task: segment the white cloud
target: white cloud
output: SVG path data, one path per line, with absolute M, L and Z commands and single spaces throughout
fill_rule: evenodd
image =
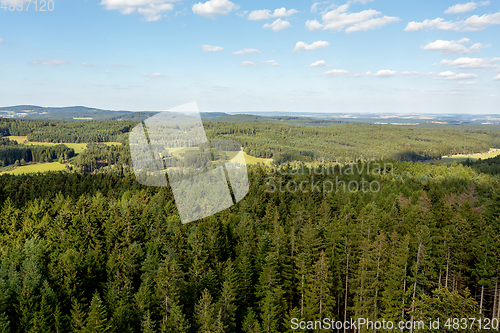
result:
M 156 21 L 162 18 L 162 12 L 168 11 L 172 11 L 174 7 L 172 3 L 178 0 L 103 0 L 99 4 L 104 5 L 107 10 L 117 10 L 124 14 L 131 14 L 136 12 L 143 15 L 143 19 L 146 21 Z
M 329 45 L 329 43 L 325 41 L 316 41 L 309 45 L 301 41 L 297 42 L 293 50 L 294 51 L 313 50 L 323 48 Z
M 316 13 L 318 10 L 318 6 L 322 4 L 323 3 L 314 3 L 311 7 L 310 11 L 312 12 L 310 13 Z
M 479 84 L 475 81 L 460 81 L 456 84 L 463 85 L 476 85 Z
M 94 65 L 93 64 L 85 63 L 81 63 L 82 66 L 89 67 L 94 67 Z
M 473 1 L 463 4 L 457 4 L 448 8 L 444 13 L 447 14 L 459 14 L 469 12 L 477 8 L 478 5 L 481 6 L 489 5 L 490 1 L 482 1 L 478 3 L 477 3 Z
M 248 16 L 249 21 L 250 20 L 264 20 L 272 18 L 289 17 L 298 12 L 298 11 L 294 9 L 287 10 L 285 9 L 287 8 L 284 7 L 275 9 L 273 13 L 271 13 L 271 11 L 266 9 L 262 10 L 255 10 L 251 12 Z
M 143 76 L 155 79 L 158 78 L 166 77 L 166 76 L 158 72 L 157 73 L 149 74 L 142 74 Z
M 341 69 L 333 69 L 328 71 L 327 71 L 323 74 L 326 76 L 338 76 L 345 75 L 349 73 L 347 70 Z
M 263 20 L 271 18 L 271 15 L 270 10 L 255 10 L 249 13 L 248 18 L 250 20 Z
M 500 64 L 496 64 L 500 62 L 500 58 L 476 58 L 462 57 L 454 60 L 443 59 L 440 64 L 453 67 L 457 69 L 488 69 L 498 71 L 500 71 Z
M 476 31 L 483 30 L 492 25 L 500 25 L 500 11 L 494 14 L 487 14 L 480 16 L 474 15 L 463 21 L 465 31 Z
M 437 18 L 433 20 L 427 19 L 421 22 L 414 22 L 416 21 L 409 22 L 407 26 L 404 30 L 409 32 L 413 32 L 420 31 L 426 29 L 436 29 L 446 31 L 478 31 L 483 30 L 487 28 L 492 25 L 500 25 L 500 11 L 493 14 L 486 14 L 481 16 L 475 15 L 470 17 L 465 20 L 457 21 L 446 21 L 442 18 Z
M 373 0 L 353 0 L 354 3 L 359 2 L 363 4 L 366 4 L 371 1 L 375 1 Z
M 436 79 L 454 80 L 473 79 L 477 78 L 477 75 L 472 73 L 457 73 L 449 71 L 445 71 L 447 72 L 442 72 L 437 75 Z
M 392 70 L 380 70 L 376 73 L 374 74 L 372 74 L 369 72 L 365 73 L 368 75 L 371 75 L 375 77 L 379 77 L 384 78 L 392 77 L 397 75 L 397 72 Z
M 345 30 L 347 32 L 370 30 L 401 20 L 399 18 L 386 16 L 379 18 L 374 18 L 382 13 L 372 9 L 370 9 L 355 13 L 347 12 L 350 6 L 349 1 L 348 3 L 340 6 L 335 9 L 325 13 L 322 17 L 324 28 L 322 29 L 327 29 L 339 31 Z
M 315 20 L 307 20 L 305 24 L 306 28 L 311 31 L 314 31 L 319 30 L 323 28 L 323 26 L 319 21 Z
M 199 2 L 199 3 L 193 5 L 192 10 L 195 14 L 201 15 L 207 17 L 212 17 L 218 15 L 226 15 L 233 11 L 237 10 L 240 7 L 228 0 L 210 0 L 204 3 Z
M 241 63 L 240 66 L 250 67 L 253 66 L 258 66 L 258 64 L 250 61 L 245 61 Z
M 241 55 L 251 53 L 261 53 L 261 51 L 257 49 L 246 48 L 241 50 L 240 50 L 233 53 L 231 54 L 236 55 Z
M 268 23 L 264 24 L 263 28 L 271 28 L 273 31 L 278 32 L 290 27 L 291 25 L 288 21 L 279 19 L 276 20 L 270 24 Z
M 469 42 L 469 38 L 464 38 L 457 41 L 451 40 L 452 41 L 441 40 L 437 40 L 434 42 L 430 42 L 426 45 L 421 48 L 425 50 L 439 51 L 443 54 L 464 54 L 469 53 L 476 52 L 485 47 L 489 47 L 492 45 L 484 45 L 480 43 L 477 43 L 468 48 L 464 44 Z
M 494 76 L 494 80 L 500 80 L 500 74 L 495 77 Z
M 205 45 L 201 45 L 202 48 L 204 52 L 213 52 L 222 51 L 223 49 L 223 48 L 219 46 Z
M 5 41 L 1 38 L 0 39 L 0 45 L 2 45 Z
M 308 65 L 308 67 L 322 67 L 326 66 L 326 62 L 323 60 L 318 60 L 318 61 L 311 63 L 313 64 Z
M 29 63 L 32 64 L 36 65 L 41 64 L 47 66 L 58 66 L 69 63 L 70 62 L 66 60 L 56 59 L 49 59 L 45 60 L 39 60 Z
M 403 30 L 409 32 L 413 32 L 420 31 L 424 29 L 437 29 L 447 31 L 451 31 L 457 28 L 457 24 L 449 21 L 445 21 L 441 18 L 437 18 L 433 20 L 426 19 L 422 22 L 417 22 L 413 21 L 408 23 L 407 27 Z
M 298 12 L 298 11 L 294 9 L 286 10 L 285 6 L 281 8 L 275 9 L 274 14 L 273 12 L 273 17 L 289 17 L 293 15 Z
M 385 17 L 371 19 L 363 22 L 357 23 L 351 26 L 344 31 L 348 33 L 352 32 L 361 31 L 373 30 L 391 23 L 397 22 L 402 20 L 396 17 L 383 16 Z
M 268 64 L 272 66 L 279 66 L 279 64 L 274 60 L 269 60 L 265 61 L 262 61 L 262 63 Z
M 405 71 L 401 72 L 402 75 L 409 76 L 417 75 L 421 74 L 420 72 L 416 71 Z

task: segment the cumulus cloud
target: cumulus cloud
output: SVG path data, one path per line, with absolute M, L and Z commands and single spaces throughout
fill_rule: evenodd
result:
M 494 76 L 494 80 L 500 80 L 500 74 L 495 77 Z
M 371 19 L 363 22 L 357 23 L 351 26 L 345 30 L 346 33 L 361 31 L 373 30 L 391 23 L 397 22 L 402 20 L 396 17 L 383 16 L 385 17 Z
M 272 66 L 279 66 L 279 64 L 274 60 L 269 60 L 265 61 L 262 61 L 262 63 L 268 64 Z
M 172 3 L 178 0 L 103 0 L 99 3 L 102 5 L 108 10 L 117 10 L 124 14 L 131 14 L 136 12 L 143 15 L 143 20 L 148 22 L 160 20 L 163 12 L 168 11 L 172 11 L 174 7 Z
M 305 24 L 306 28 L 311 31 L 321 30 L 323 28 L 323 24 L 316 20 L 307 20 Z
M 222 51 L 223 49 L 223 48 L 219 46 L 205 45 L 201 45 L 201 49 L 202 48 L 204 52 L 213 52 Z
M 251 53 L 261 53 L 261 51 L 257 49 L 247 48 L 240 50 L 233 53 L 231 54 L 236 55 L 241 55 Z
M 327 29 L 331 30 L 340 31 L 344 30 L 348 33 L 350 32 L 370 30 L 378 28 L 388 24 L 402 20 L 396 17 L 392 17 L 388 16 L 378 17 L 381 13 L 381 12 L 371 9 L 355 13 L 348 12 L 351 3 L 347 3 L 338 7 L 335 9 L 325 13 L 322 15 L 323 25 L 323 29 Z
M 397 75 L 397 72 L 392 70 L 379 70 L 377 73 L 373 74 L 370 72 L 365 73 L 368 75 L 371 75 L 375 77 L 385 78 L 392 77 Z
M 70 62 L 66 60 L 56 59 L 47 59 L 45 60 L 39 60 L 29 63 L 32 64 L 37 65 L 39 64 L 47 66 L 58 66 L 62 65 L 67 64 Z
M 460 81 L 456 84 L 461 85 L 476 85 L 479 83 L 475 81 Z
M 443 13 L 448 14 L 459 14 L 469 12 L 477 8 L 478 4 L 480 6 L 490 5 L 490 1 L 482 1 L 478 3 L 477 3 L 473 1 L 463 4 L 457 4 L 450 7 Z
M 278 32 L 290 27 L 291 25 L 288 21 L 279 19 L 278 19 L 271 23 L 272 24 L 267 23 L 263 25 L 263 28 L 269 28 L 276 32 Z
M 477 75 L 472 73 L 457 73 L 449 71 L 445 71 L 447 72 L 442 72 L 437 75 L 436 77 L 437 79 L 454 80 L 473 79 L 477 78 Z
M 349 73 L 347 70 L 341 69 L 333 69 L 328 71 L 327 71 L 323 74 L 326 76 L 340 76 L 345 75 Z
M 457 69 L 488 69 L 498 71 L 500 71 L 500 58 L 476 58 L 462 57 L 455 60 L 443 59 L 440 64 L 453 67 Z
M 272 18 L 289 17 L 293 15 L 298 12 L 297 10 L 293 9 L 286 10 L 286 9 L 287 8 L 283 7 L 282 8 L 278 8 L 274 10 L 271 14 L 271 10 L 263 9 L 265 10 L 255 10 L 249 13 L 248 18 L 250 20 L 264 20 Z
M 254 66 L 258 66 L 258 64 L 250 61 L 244 61 L 239 65 L 241 66 L 250 67 Z
M 308 65 L 308 67 L 322 67 L 326 66 L 326 62 L 323 60 L 318 60 L 318 61 L 311 63 L 313 64 Z
M 323 48 L 329 45 L 329 43 L 325 41 L 316 41 L 309 45 L 301 41 L 297 42 L 293 50 L 294 51 L 313 50 Z
M 298 11 L 294 9 L 286 10 L 285 6 L 281 8 L 275 9 L 274 14 L 273 12 L 273 17 L 289 17 L 293 15 L 298 12 Z
M 233 11 L 237 10 L 240 7 L 228 0 L 210 0 L 204 3 L 199 2 L 199 3 L 193 5 L 192 11 L 196 14 L 207 17 L 213 17 L 217 15 L 226 15 Z
M 407 76 L 411 76 L 423 74 L 417 71 L 403 71 L 402 73 L 401 71 L 401 75 Z
M 155 79 L 160 78 L 166 77 L 166 76 L 158 72 L 157 73 L 149 74 L 142 74 L 143 76 Z
M 426 29 L 436 29 L 446 31 L 478 31 L 483 30 L 492 25 L 500 25 L 500 11 L 493 14 L 487 14 L 480 16 L 474 15 L 464 20 L 456 21 L 446 21 L 442 18 L 437 18 L 432 20 L 428 19 L 421 22 L 412 21 L 408 23 L 407 27 L 403 30 L 410 32 L 420 31 Z
M 469 53 L 476 52 L 485 47 L 490 47 L 490 44 L 486 45 L 479 43 L 474 43 L 471 47 L 467 48 L 464 44 L 470 41 L 468 38 L 464 38 L 457 41 L 451 40 L 452 41 L 441 40 L 437 40 L 434 42 L 430 42 L 426 45 L 421 48 L 425 50 L 439 51 L 443 54 L 464 54 Z

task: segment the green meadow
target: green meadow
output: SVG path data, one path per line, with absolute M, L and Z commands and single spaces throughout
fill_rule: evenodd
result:
M 498 149 L 490 148 L 490 151 L 485 153 L 472 154 L 468 155 L 455 155 L 442 158 L 440 162 L 442 163 L 455 162 L 453 161 L 459 162 L 457 163 L 463 162 L 469 158 L 470 160 L 475 161 L 479 159 L 486 159 L 495 157 L 499 155 L 500 155 L 500 149 Z
M 51 171 L 60 171 L 65 169 L 66 164 L 61 164 L 57 162 L 53 162 L 49 163 L 43 163 L 31 164 L 19 167 L 9 171 L 3 172 L 5 174 L 21 175 L 22 174 L 35 173 L 42 172 L 40 173 Z

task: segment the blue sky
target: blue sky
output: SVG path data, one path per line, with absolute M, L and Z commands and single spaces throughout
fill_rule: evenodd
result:
M 192 101 L 197 101 L 202 111 L 271 111 L 431 113 L 500 113 L 500 1 L 390 1 L 386 0 L 300 1 L 265 1 L 211 0 L 207 1 L 165 0 L 53 0 L 41 11 L 42 1 L 38 0 L 36 12 L 34 2 L 25 1 L 12 12 L 8 5 L 0 9 L 0 106 L 31 104 L 45 106 L 64 106 L 77 105 L 116 110 L 163 110 Z

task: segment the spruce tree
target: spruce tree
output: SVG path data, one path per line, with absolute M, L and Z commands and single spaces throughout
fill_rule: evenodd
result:
M 97 291 L 93 296 L 91 302 L 88 315 L 86 319 L 85 324 L 84 333 L 99 333 L 112 332 L 112 328 L 110 323 L 107 317 L 107 313 L 104 305 Z

